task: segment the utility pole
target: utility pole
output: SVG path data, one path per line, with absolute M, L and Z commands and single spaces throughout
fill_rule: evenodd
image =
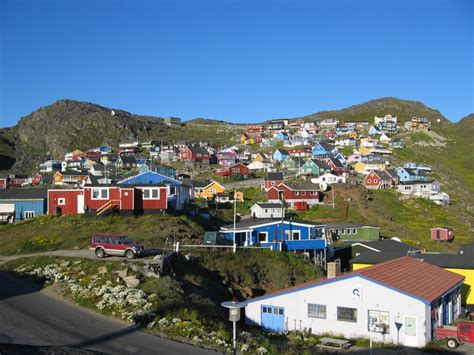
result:
M 236 193 L 236 189 L 234 187 L 234 208 L 233 225 L 233 250 L 235 254 L 236 248 L 236 197 L 235 199 Z

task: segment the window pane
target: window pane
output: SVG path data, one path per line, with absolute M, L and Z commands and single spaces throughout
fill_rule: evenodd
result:
M 106 189 L 102 189 L 101 192 L 101 197 L 104 198 L 108 198 L 108 190 Z
M 99 190 L 97 189 L 93 189 L 92 192 L 92 197 L 94 198 L 98 198 L 99 196 Z
M 143 197 L 145 198 L 149 198 L 150 196 L 150 190 L 146 189 L 144 189 L 143 192 Z
M 152 197 L 154 198 L 158 198 L 158 196 L 159 190 L 157 189 L 153 189 L 152 192 Z
M 337 307 L 337 319 L 340 321 L 357 322 L 357 309 L 351 308 L 341 307 Z
M 263 312 L 266 313 L 267 313 L 267 307 L 263 307 Z

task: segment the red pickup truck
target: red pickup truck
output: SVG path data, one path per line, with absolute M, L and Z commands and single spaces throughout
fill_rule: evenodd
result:
M 457 326 L 443 326 L 435 329 L 435 337 L 440 340 L 447 339 L 447 346 L 452 349 L 457 348 L 459 344 L 466 343 L 474 343 L 474 322 L 462 321 L 457 323 Z

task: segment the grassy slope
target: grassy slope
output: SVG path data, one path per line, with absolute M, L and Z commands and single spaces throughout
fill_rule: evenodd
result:
M 146 247 L 163 247 L 168 236 L 171 243 L 174 236 L 183 241 L 193 241 L 203 234 L 203 228 L 197 223 L 185 216 L 176 217 L 170 216 L 147 215 L 140 217 L 133 217 L 111 216 L 100 218 L 92 218 L 81 216 L 44 216 L 10 225 L 0 225 L 0 254 L 4 255 L 17 254 L 61 248 L 84 248 L 88 246 L 93 233 L 123 233 L 129 235 L 137 241 L 143 241 Z

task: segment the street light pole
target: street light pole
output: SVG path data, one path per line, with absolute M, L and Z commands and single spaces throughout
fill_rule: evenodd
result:
M 232 301 L 228 301 L 224 302 L 221 303 L 222 306 L 229 309 L 229 320 L 234 323 L 233 324 L 233 354 L 236 355 L 237 353 L 237 337 L 236 324 L 240 319 L 240 309 L 244 307 L 245 307 L 245 303 L 241 303 L 237 302 L 236 298 L 234 297 Z

